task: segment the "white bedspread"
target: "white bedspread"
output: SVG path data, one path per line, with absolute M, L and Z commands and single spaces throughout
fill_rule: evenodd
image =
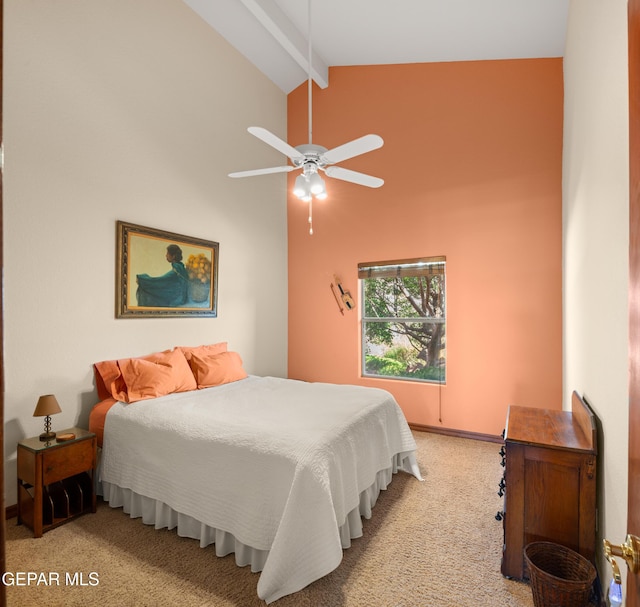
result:
M 378 472 L 391 467 L 394 460 L 403 462 L 404 469 L 410 472 L 410 455 L 415 467 L 415 442 L 403 414 L 393 397 L 385 390 L 252 376 L 247 379 L 209 389 L 175 394 L 132 404 L 116 403 L 108 413 L 105 424 L 100 480 L 157 500 L 205 524 L 230 533 L 247 546 L 269 551 L 258 584 L 258 595 L 268 603 L 297 591 L 336 568 L 343 557 L 339 529 L 350 511 L 358 507 L 361 493 L 375 483 Z

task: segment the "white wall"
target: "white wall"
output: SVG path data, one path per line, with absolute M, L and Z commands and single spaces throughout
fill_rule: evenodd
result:
M 15 442 L 42 432 L 42 418 L 31 417 L 39 394 L 55 393 L 64 411 L 53 418 L 54 429 L 87 424 L 89 410 L 96 400 L 92 369 L 93 361 L 140 355 L 182 344 L 194 345 L 225 340 L 242 355 L 248 373 L 285 376 L 287 367 L 287 315 L 286 178 L 282 174 L 238 181 L 226 177 L 229 171 L 281 164 L 282 156 L 247 133 L 248 125 L 261 125 L 286 138 L 286 96 L 179 0 L 5 0 L 4 101 L 4 312 L 6 504 L 15 504 Z M 115 244 L 117 219 L 220 243 L 218 318 L 115 319 Z
M 564 402 L 567 407 L 573 389 L 586 396 L 601 421 L 604 439 L 601 445 L 601 528 L 598 535 L 618 544 L 626 537 L 627 500 L 628 414 L 628 240 L 629 228 L 627 2 L 623 0 L 572 0 L 570 10 L 564 66 L 565 78 L 565 111 L 563 168 L 564 300 Z M 610 577 L 610 568 L 600 554 L 600 571 L 606 586 Z

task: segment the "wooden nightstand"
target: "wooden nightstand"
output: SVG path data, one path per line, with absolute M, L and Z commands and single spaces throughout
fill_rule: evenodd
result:
M 17 444 L 18 525 L 24 523 L 32 529 L 35 537 L 41 537 L 43 533 L 80 515 L 89 512 L 96 512 L 96 499 L 94 481 L 96 462 L 97 443 L 95 434 L 79 428 L 69 428 L 56 434 L 74 433 L 76 438 L 63 442 L 50 441 L 45 442 L 36 437 L 25 439 Z

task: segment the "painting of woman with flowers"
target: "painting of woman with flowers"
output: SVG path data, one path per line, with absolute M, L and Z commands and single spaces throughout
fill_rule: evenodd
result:
M 151 317 L 200 315 L 216 316 L 218 243 L 198 239 L 122 222 L 118 222 L 117 299 L 116 317 L 136 316 Z

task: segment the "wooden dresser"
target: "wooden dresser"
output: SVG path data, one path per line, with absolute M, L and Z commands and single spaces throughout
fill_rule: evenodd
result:
M 516 579 L 528 579 L 523 554 L 524 547 L 532 541 L 550 541 L 567 546 L 594 562 L 596 538 L 596 481 L 597 429 L 595 415 L 575 391 L 572 396 L 572 411 L 563 411 L 511 406 L 508 411 L 502 454 L 505 474 L 499 493 L 504 493 L 504 511 L 496 516 L 503 519 L 504 540 L 501 570 L 504 576 Z

